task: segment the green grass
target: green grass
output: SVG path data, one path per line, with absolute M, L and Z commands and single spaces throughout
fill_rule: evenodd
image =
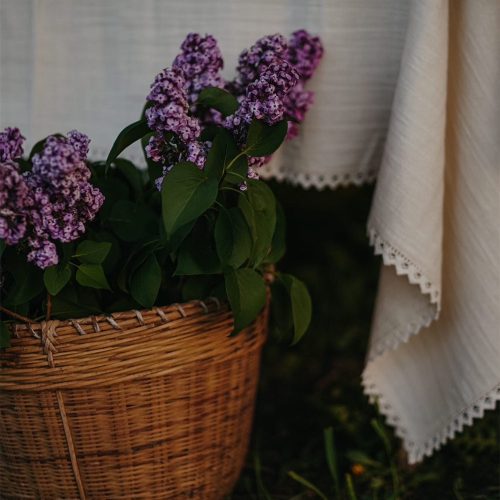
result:
M 372 194 L 372 187 L 342 189 L 335 191 L 306 191 L 275 183 L 274 188 L 285 209 L 288 220 L 288 254 L 280 268 L 301 278 L 309 285 L 314 302 L 314 318 L 309 333 L 297 346 L 288 347 L 271 339 L 265 348 L 252 443 L 246 466 L 232 498 L 237 499 L 383 499 L 500 499 L 499 410 L 492 411 L 418 466 L 408 466 L 400 442 L 362 393 L 360 377 L 364 364 L 380 263 L 368 245 L 365 228 Z

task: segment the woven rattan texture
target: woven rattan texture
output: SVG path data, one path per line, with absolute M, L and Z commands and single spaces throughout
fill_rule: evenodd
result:
M 109 317 L 86 318 L 75 323 L 70 321 L 38 324 L 18 325 L 12 347 L 0 354 L 0 498 L 89 499 L 176 498 L 219 499 L 230 493 L 244 463 L 252 422 L 261 353 L 267 330 L 267 311 L 263 312 L 255 323 L 235 337 L 229 337 L 233 319 L 226 307 L 210 301 L 203 303 L 196 302 L 147 311 L 119 313 Z

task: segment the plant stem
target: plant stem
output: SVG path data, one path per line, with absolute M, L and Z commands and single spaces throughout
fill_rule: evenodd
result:
M 228 172 L 229 170 L 237 160 L 241 157 L 246 154 L 245 151 L 242 151 L 232 159 L 225 169 L 225 172 Z
M 29 324 L 33 321 L 24 316 L 18 314 L 2 306 L 0 306 L 0 311 L 5 313 L 13 318 L 18 319 L 18 320 Z
M 49 320 L 51 315 L 52 309 L 52 298 L 50 294 L 48 292 L 47 294 L 47 305 L 46 316 L 46 320 Z

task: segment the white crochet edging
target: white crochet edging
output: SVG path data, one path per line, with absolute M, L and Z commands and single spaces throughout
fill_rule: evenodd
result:
M 370 170 L 358 172 L 350 172 L 329 174 L 314 172 L 298 172 L 283 165 L 275 166 L 277 165 L 270 166 L 264 165 L 258 172 L 261 177 L 265 179 L 272 178 L 280 182 L 286 181 L 293 185 L 302 187 L 306 189 L 313 188 L 320 190 L 327 188 L 334 189 L 351 185 L 359 186 L 368 183 L 372 183 L 375 179 L 377 174 L 376 170 Z
M 411 465 L 421 461 L 425 457 L 430 456 L 457 433 L 462 431 L 465 425 L 471 426 L 474 418 L 482 418 L 486 410 L 495 408 L 497 403 L 500 399 L 500 385 L 497 385 L 474 403 L 462 410 L 447 424 L 429 433 L 429 438 L 417 443 L 412 439 L 397 413 L 392 406 L 383 395 L 382 391 L 370 376 L 369 364 L 389 349 L 394 350 L 403 342 L 407 342 L 414 335 L 427 326 L 439 316 L 440 306 L 440 289 L 427 278 L 416 265 L 388 242 L 383 240 L 373 227 L 369 231 L 370 244 L 374 247 L 374 254 L 382 256 L 384 264 L 394 266 L 398 275 L 406 275 L 410 283 L 419 285 L 421 292 L 428 295 L 431 304 L 435 306 L 435 313 L 422 315 L 419 322 L 409 323 L 404 331 L 399 332 L 396 338 L 392 337 L 374 347 L 375 354 L 369 358 L 367 367 L 362 374 L 362 383 L 364 392 L 369 398 L 371 403 L 378 402 L 380 412 L 384 415 L 387 423 L 395 428 L 395 434 L 402 439 L 404 447 L 408 453 L 408 460 Z
M 408 436 L 408 432 L 402 424 L 399 418 L 391 406 L 382 395 L 380 390 L 365 371 L 362 377 L 362 384 L 365 392 L 369 397 L 371 403 L 378 402 L 380 412 L 384 415 L 388 424 L 395 427 L 395 434 L 402 439 L 404 447 L 408 453 L 408 462 L 411 464 L 419 463 L 424 457 L 430 456 L 449 440 L 454 438 L 456 434 L 463 431 L 464 426 L 471 426 L 474 419 L 483 418 L 485 410 L 494 410 L 497 404 L 500 400 L 500 385 L 498 385 L 491 390 L 474 403 L 459 412 L 450 422 L 439 429 L 428 434 L 433 436 L 419 443 L 415 442 Z
M 417 320 L 407 323 L 403 330 L 398 330 L 396 335 L 392 335 L 384 338 L 371 346 L 368 362 L 372 361 L 380 356 L 389 350 L 394 350 L 402 343 L 408 342 L 411 337 L 416 334 L 423 328 L 428 327 L 432 321 L 436 320 L 439 316 L 440 308 L 440 290 L 437 285 L 433 284 L 420 269 L 420 268 L 388 242 L 382 239 L 375 229 L 371 228 L 368 232 L 370 244 L 373 247 L 375 255 L 381 255 L 385 266 L 394 266 L 397 275 L 405 275 L 411 284 L 418 285 L 422 293 L 428 295 L 430 303 L 433 307 L 433 311 L 429 313 L 428 309 Z
M 407 343 L 413 335 L 416 335 L 421 329 L 429 326 L 432 321 L 436 320 L 439 315 L 439 311 L 435 308 L 433 312 L 421 315 L 418 321 L 408 323 L 403 330 L 399 330 L 396 335 L 387 337 L 370 346 L 370 350 L 367 362 L 373 361 L 388 351 L 396 350 L 402 343 Z
M 435 284 L 423 273 L 419 267 L 388 242 L 383 240 L 374 228 L 370 228 L 368 232 L 369 235 L 370 245 L 374 247 L 374 251 L 375 255 L 380 255 L 383 259 L 384 265 L 388 266 L 393 265 L 398 275 L 406 275 L 411 284 L 419 285 L 421 292 L 430 296 L 430 300 L 431 304 L 436 304 L 437 309 L 440 309 L 440 288 Z

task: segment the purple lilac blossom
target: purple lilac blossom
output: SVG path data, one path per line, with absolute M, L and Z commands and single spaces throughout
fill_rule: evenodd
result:
M 310 91 L 305 90 L 303 81 L 299 81 L 295 87 L 284 97 L 283 101 L 285 109 L 285 113 L 289 121 L 288 124 L 288 132 L 287 139 L 293 139 L 298 135 L 299 125 L 305 118 L 307 112 L 314 101 L 314 93 Z
M 283 100 L 286 95 L 298 83 L 298 75 L 294 68 L 288 63 L 282 60 L 277 60 L 268 66 L 266 70 L 260 75 L 258 79 L 248 85 L 246 91 L 245 98 L 241 100 L 239 108 L 234 115 L 229 116 L 225 121 L 225 127 L 234 131 L 240 141 L 253 119 L 263 120 L 271 126 L 284 118 L 285 108 Z
M 324 49 L 319 37 L 310 35 L 306 30 L 301 29 L 296 31 L 291 35 L 288 46 L 287 60 L 293 65 L 298 72 L 302 80 L 306 81 L 313 75 L 323 55 Z
M 182 70 L 185 78 L 185 86 L 187 93 L 187 98 L 190 105 L 195 104 L 199 94 L 204 88 L 211 87 L 223 87 L 225 82 L 219 73 L 223 66 L 223 62 L 222 55 L 215 38 L 209 34 L 204 37 L 196 33 L 189 33 L 181 46 L 181 52 L 175 59 L 173 63 L 173 67 Z
M 28 238 L 28 243 L 31 249 L 27 256 L 27 260 L 34 263 L 38 267 L 42 269 L 59 264 L 59 258 L 57 252 L 56 245 L 48 239 L 40 238 Z
M 230 90 L 234 91 L 238 94 L 244 94 L 248 85 L 258 79 L 261 74 L 277 59 L 286 60 L 287 48 L 287 41 L 282 35 L 278 34 L 264 36 L 256 42 L 250 49 L 245 49 L 240 55 L 237 68 L 237 76 L 234 82 L 229 85 Z
M 28 202 L 28 187 L 23 176 L 19 171 L 18 165 L 10 160 L 0 163 L 0 239 L 4 240 L 7 245 L 14 245 L 20 242 L 25 236 L 27 225 L 26 210 L 26 206 Z
M 27 259 L 42 269 L 59 262 L 54 241 L 69 242 L 78 238 L 85 232 L 87 223 L 95 218 L 104 201 L 104 197 L 100 191 L 89 182 L 91 173 L 85 162 L 89 143 L 88 137 L 76 131 L 70 131 L 66 137 L 52 136 L 47 139 L 41 152 L 33 156 L 33 166 L 31 172 L 24 175 L 29 189 L 28 217 L 29 223 L 29 231 L 28 244 L 31 248 Z
M 25 138 L 21 134 L 19 129 L 15 128 L 7 127 L 0 134 L 0 162 L 4 162 L 8 160 L 14 160 L 23 156 L 23 145 Z
M 197 119 L 188 116 L 188 104 L 186 91 L 185 87 L 186 83 L 182 70 L 178 68 L 165 69 L 156 76 L 150 92 L 146 100 L 153 105 L 146 110 L 146 117 L 149 128 L 161 136 L 166 132 L 171 132 L 176 133 L 180 140 L 186 143 L 196 140 L 201 131 L 200 125 Z

